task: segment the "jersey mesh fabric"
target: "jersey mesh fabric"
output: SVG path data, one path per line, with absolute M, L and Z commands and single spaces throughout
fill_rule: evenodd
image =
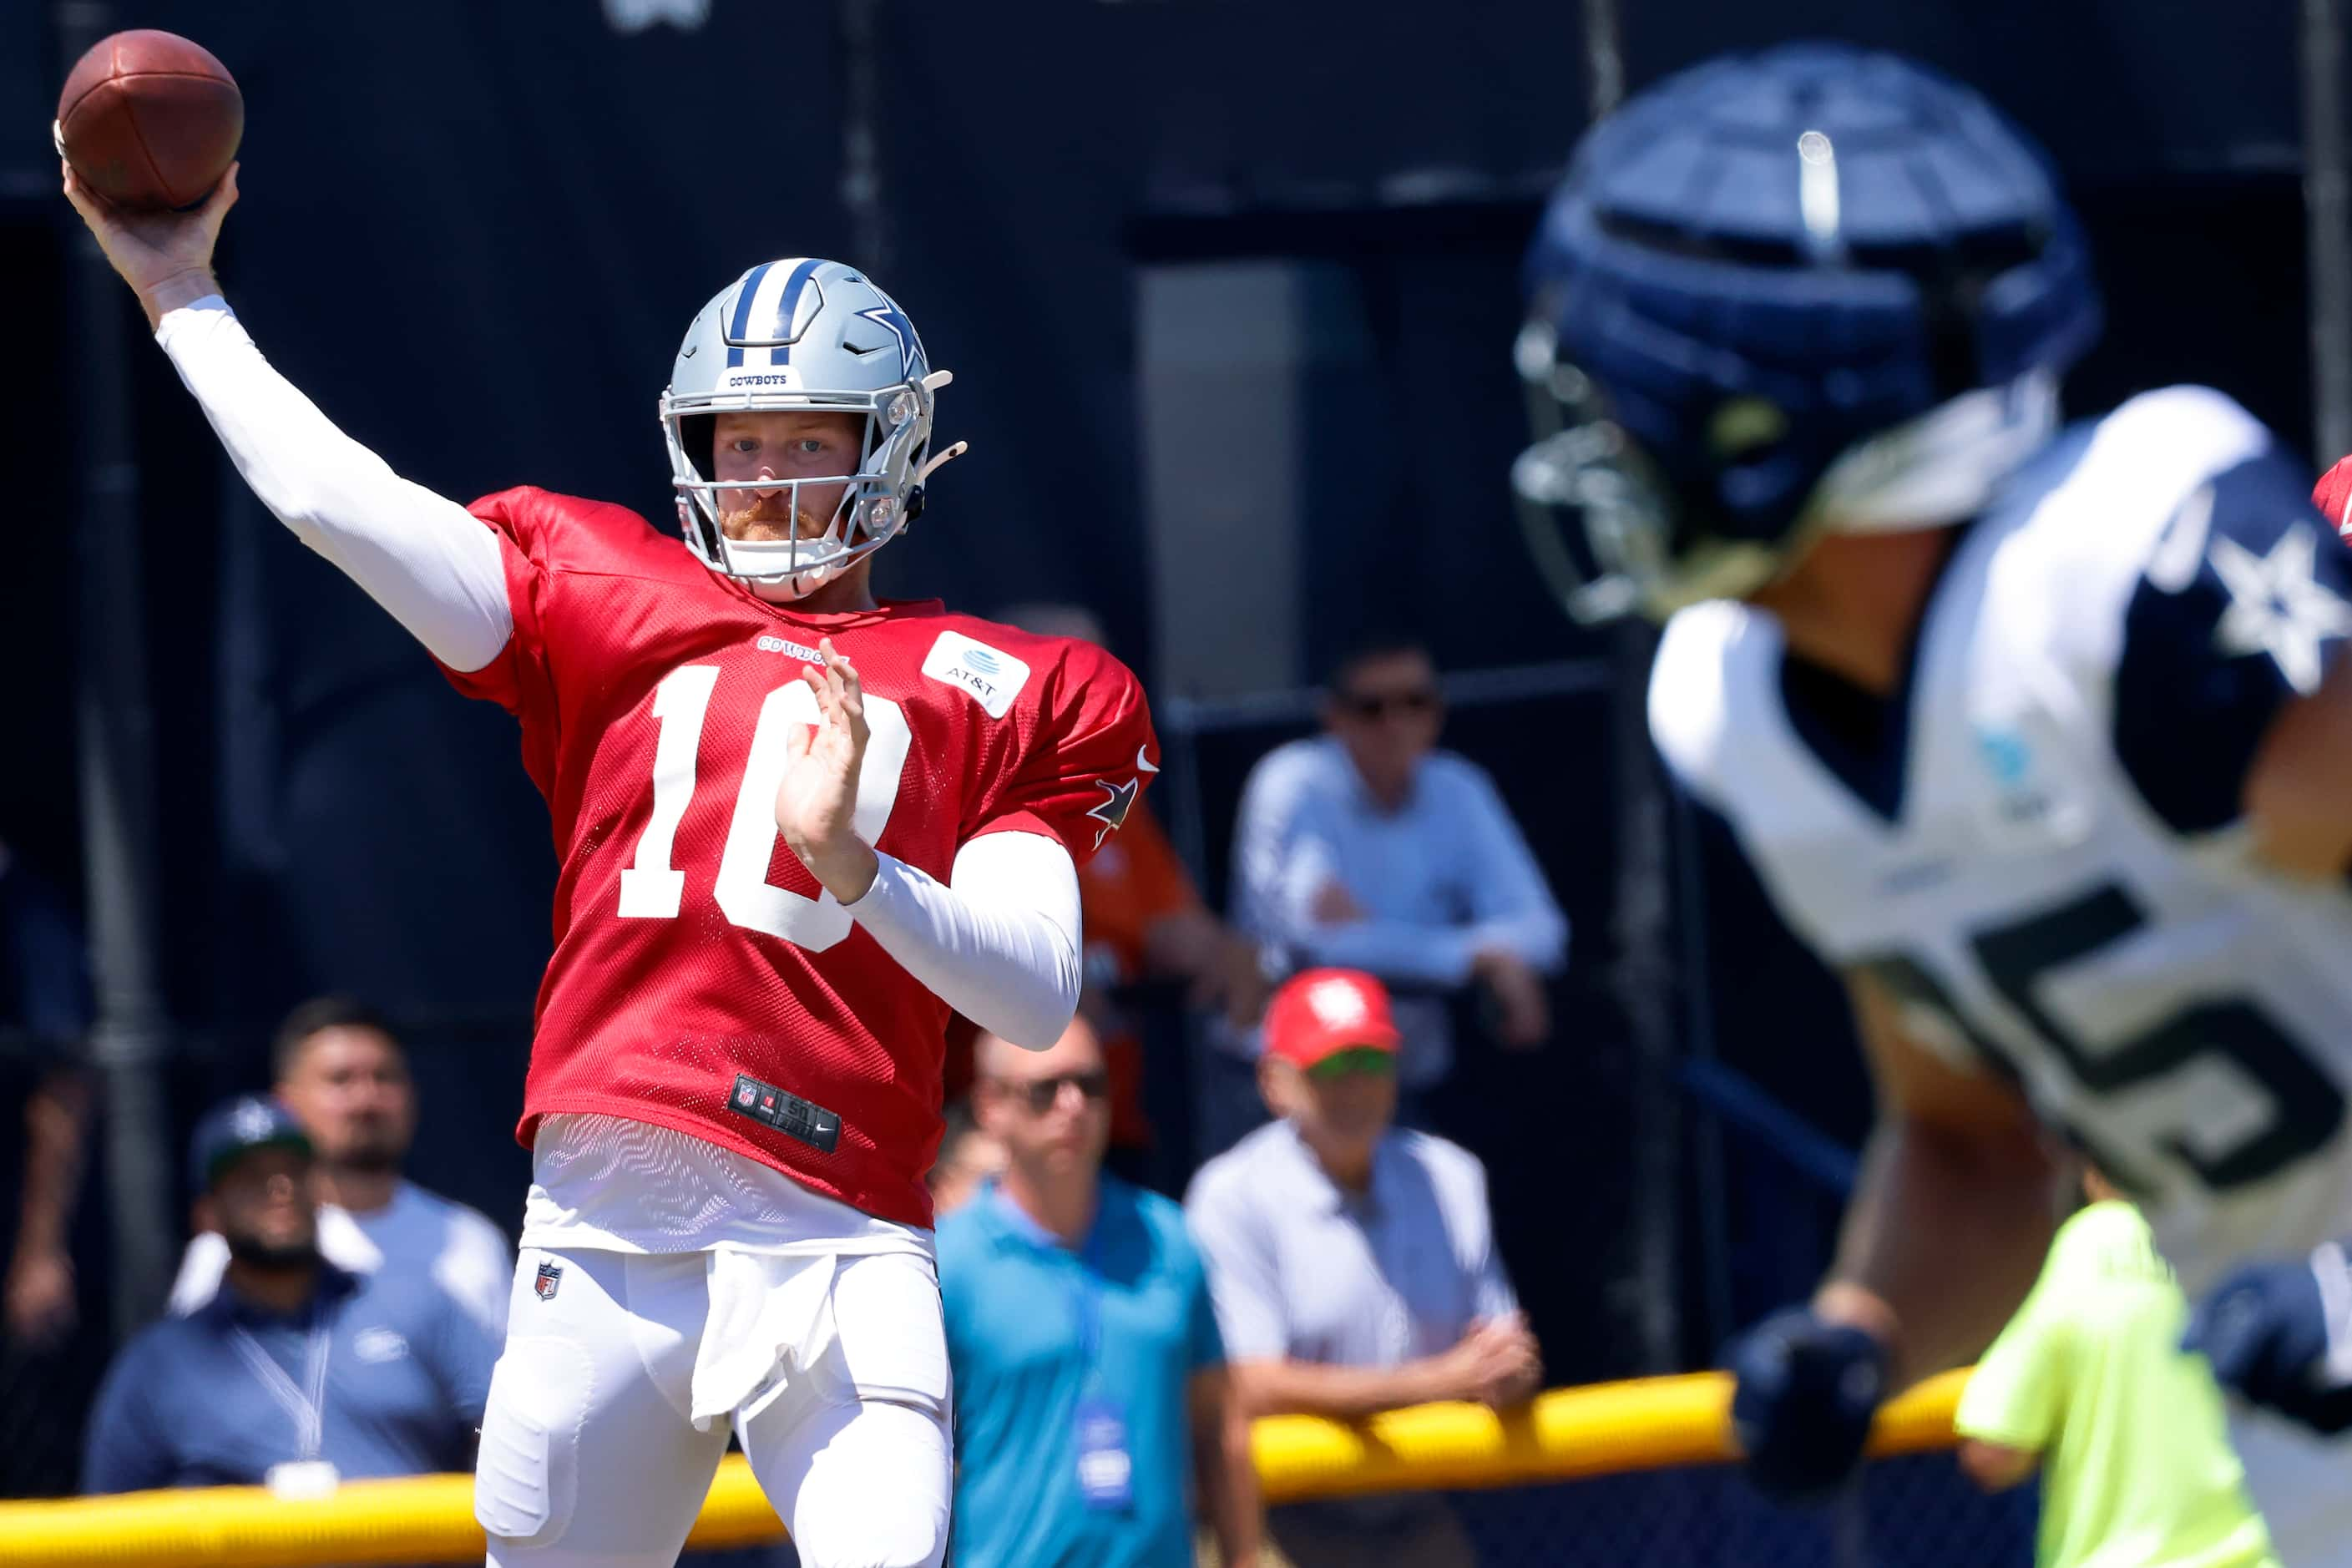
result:
M 898 1252 L 931 1257 L 930 1231 L 866 1214 L 816 1191 L 766 1163 L 672 1128 L 612 1116 L 555 1113 L 541 1118 L 534 1140 L 534 1177 L 525 1203 L 522 1246 L 553 1249 L 586 1247 L 650 1254 L 671 1254 L 722 1248 L 775 1256 Z
M 615 1116 L 677 1130 L 758 1160 L 871 1215 L 928 1226 L 930 1208 L 921 1180 L 938 1144 L 944 1004 L 916 982 L 829 898 L 773 830 L 772 785 L 784 750 L 806 742 L 816 710 L 795 688 L 819 638 L 829 637 L 859 670 L 874 736 L 860 796 L 860 826 L 879 850 L 944 881 L 961 845 L 987 831 L 1047 833 L 1083 863 L 1152 771 L 1153 739 L 1140 689 L 1130 672 L 1092 645 L 1032 636 L 915 602 L 839 615 L 796 614 L 710 572 L 628 510 L 522 488 L 485 498 L 471 510 L 502 537 L 515 635 L 484 669 L 444 672 L 462 692 L 500 702 L 520 721 L 526 766 L 550 805 L 559 858 L 552 956 L 541 987 L 520 1141 L 530 1144 L 539 1118 L 561 1110 Z M 829 1153 L 738 1110 L 730 1101 L 740 1072 L 838 1114 L 840 1136 Z M 699 721 L 689 794 L 674 763 L 662 804 L 676 823 L 667 857 L 657 854 L 655 767 L 665 730 Z M 675 913 L 645 886 L 676 870 Z M 906 748 L 894 797 L 885 786 L 893 738 Z M 656 912 L 622 915 L 629 870 L 639 872 L 633 908 Z M 771 770 L 745 787 L 757 744 Z M 878 830 L 865 817 L 887 798 Z

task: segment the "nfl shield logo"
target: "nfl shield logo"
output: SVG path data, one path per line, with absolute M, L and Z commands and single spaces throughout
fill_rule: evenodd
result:
M 739 1081 L 735 1096 L 737 1105 L 748 1108 L 754 1102 L 756 1092 L 752 1085 L 747 1081 Z
M 537 1295 L 542 1301 L 553 1299 L 559 1287 L 562 1270 L 560 1265 L 542 1261 L 538 1265 L 534 1288 Z

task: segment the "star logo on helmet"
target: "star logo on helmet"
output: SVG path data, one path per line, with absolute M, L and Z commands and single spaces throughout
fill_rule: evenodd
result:
M 881 304 L 856 313 L 859 319 L 869 321 L 889 331 L 897 342 L 901 363 L 901 378 L 911 378 L 919 344 L 910 320 L 885 295 Z

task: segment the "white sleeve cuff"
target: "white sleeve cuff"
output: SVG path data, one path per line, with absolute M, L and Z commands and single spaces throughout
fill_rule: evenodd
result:
M 878 854 L 875 882 L 847 910 L 910 975 L 978 1026 L 1018 1047 L 1042 1051 L 1058 1041 L 1075 1016 L 1081 983 L 1079 897 L 1075 863 L 1060 843 L 1043 835 L 1003 831 L 974 839 L 959 851 L 948 885 L 887 855 Z
M 161 318 L 154 334 L 158 342 L 169 353 L 173 339 L 205 313 L 217 313 L 234 319 L 234 313 L 222 295 L 215 292 L 169 310 Z

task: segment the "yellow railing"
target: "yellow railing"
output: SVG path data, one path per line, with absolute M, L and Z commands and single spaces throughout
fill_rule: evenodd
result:
M 1353 1426 L 1294 1415 L 1259 1420 L 1253 1436 L 1256 1461 L 1268 1501 L 1411 1489 L 1500 1487 L 1726 1460 L 1736 1456 L 1727 1427 L 1728 1379 L 1717 1373 L 1553 1390 L 1521 1409 L 1500 1415 L 1477 1405 L 1439 1405 L 1398 1411 Z M 0 1563 L 39 1563 L 47 1568 L 307 1568 L 313 1564 L 406 1563 L 479 1559 L 485 1540 L 473 1520 L 468 1476 L 350 1482 L 326 1500 L 288 1502 L 254 1488 L 193 1489 L 48 1502 L 0 1504 Z M 740 1456 L 724 1461 L 688 1544 L 711 1549 L 777 1539 L 783 1531 Z M 1916 1388 L 1880 1413 L 1870 1450 L 1877 1458 L 1948 1447 L 1963 1373 L 1950 1373 Z

